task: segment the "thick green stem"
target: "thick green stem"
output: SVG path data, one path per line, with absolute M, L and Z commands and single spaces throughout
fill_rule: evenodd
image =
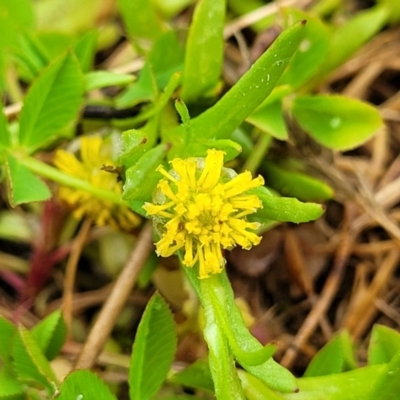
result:
M 22 157 L 15 154 L 14 155 L 20 163 L 26 167 L 31 171 L 45 178 L 49 179 L 62 185 L 68 186 L 76 189 L 85 191 L 97 198 L 119 204 L 123 204 L 125 203 L 121 198 L 120 194 L 93 186 L 88 182 L 64 173 L 53 167 L 30 156 L 24 156 Z

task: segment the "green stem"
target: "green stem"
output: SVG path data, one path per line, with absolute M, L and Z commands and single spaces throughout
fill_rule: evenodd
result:
M 119 204 L 127 204 L 121 198 L 120 194 L 110 191 L 95 187 L 86 181 L 64 173 L 57 169 L 41 161 L 29 156 L 24 156 L 22 157 L 15 154 L 14 155 L 20 163 L 26 167 L 31 171 L 45 178 L 49 179 L 62 185 L 85 191 L 97 198 Z
M 213 296 L 213 291 L 218 285 L 218 280 L 216 276 L 211 277 L 200 281 L 200 289 L 202 302 L 204 310 L 205 320 L 204 337 L 208 345 L 209 351 L 209 364 L 214 383 L 216 398 L 223 400 L 243 400 L 245 399 L 239 378 L 238 377 L 233 356 L 228 344 L 228 338 L 224 335 L 226 334 L 220 321 L 217 309 L 219 306 L 215 304 L 215 300 Z
M 260 131 L 260 136 L 251 154 L 247 159 L 243 167 L 243 170 L 247 170 L 254 174 L 257 170 L 264 159 L 265 155 L 269 148 L 272 138 L 270 135 Z

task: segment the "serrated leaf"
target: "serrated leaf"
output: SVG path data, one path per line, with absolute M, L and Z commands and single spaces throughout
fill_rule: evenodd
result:
M 25 99 L 20 118 L 20 144 L 26 147 L 28 151 L 32 151 L 48 143 L 56 137 L 57 133 L 76 117 L 82 101 L 83 91 L 83 80 L 78 61 L 72 54 L 68 54 L 47 67 L 31 87 Z
M 19 378 L 24 381 L 40 383 L 43 387 L 45 387 L 51 395 L 54 391 L 54 386 L 57 380 L 47 360 L 43 354 L 39 346 L 29 331 L 23 327 L 19 327 L 18 332 L 14 339 L 12 349 L 15 370 Z
M 10 355 L 11 349 L 11 345 L 14 335 L 16 331 L 16 327 L 10 322 L 4 318 L 0 316 L 0 357 L 2 362 L 5 363 L 8 361 Z
M 224 42 L 223 35 L 223 30 L 225 18 L 226 0 L 202 0 L 197 3 L 189 30 L 186 48 L 182 87 L 182 97 L 184 101 L 189 102 L 203 95 L 209 90 L 213 89 L 217 85 L 220 75 L 222 67 Z
M 173 360 L 176 348 L 176 337 L 173 318 L 168 306 L 159 294 L 156 293 L 149 302 L 143 315 L 137 331 L 131 359 L 129 374 L 130 400 L 145 400 L 150 399 L 154 396 L 161 386 L 169 370 L 171 364 Z
M 40 321 L 31 331 L 31 332 L 41 349 L 44 355 L 50 360 L 54 359 L 59 353 L 67 335 L 67 328 L 64 320 L 61 311 L 57 310 Z
M 19 161 L 9 154 L 6 155 L 7 164 L 8 194 L 10 203 L 13 207 L 20 204 L 37 201 L 43 201 L 48 199 L 51 197 L 51 193 L 48 187 L 37 177 L 29 171 L 26 167 L 19 163 Z
M 385 326 L 377 324 L 373 328 L 369 344 L 368 353 L 368 363 L 371 365 L 376 364 L 389 363 L 392 359 L 395 354 L 400 350 L 400 334 L 395 330 Z
M 134 81 L 134 76 L 126 74 L 119 74 L 103 70 L 93 71 L 88 73 L 84 75 L 85 83 L 85 87 L 86 91 L 97 89 L 110 86 L 123 86 L 128 84 Z
M 305 23 L 300 23 L 283 32 L 274 42 L 270 47 L 241 78 L 217 103 L 195 118 L 191 120 L 191 125 L 194 136 L 198 136 L 210 138 L 225 138 L 229 139 L 232 133 L 265 99 L 272 91 L 287 66 L 298 46 L 303 34 Z
M 263 162 L 263 170 L 265 177 L 267 186 L 275 189 L 283 195 L 296 198 L 302 201 L 318 201 L 331 199 L 333 197 L 334 193 L 332 188 L 320 180 L 307 175 L 303 173 L 282 168 L 270 162 Z
M 11 146 L 11 136 L 10 132 L 8 128 L 7 120 L 5 115 L 3 112 L 3 108 L 0 103 L 0 150 L 1 152 L 2 148 L 6 148 Z
M 315 96 L 300 96 L 295 98 L 292 105 L 292 110 L 293 114 L 300 126 L 312 136 L 319 143 L 329 148 L 340 150 L 349 150 L 359 146 L 372 137 L 382 126 L 383 122 L 377 109 L 370 105 L 359 100 L 338 96 L 317 95 Z
M 97 375 L 87 370 L 80 370 L 70 373 L 62 383 L 59 389 L 59 395 L 57 396 L 57 400 L 117 400 L 108 387 Z
M 258 210 L 256 214 L 249 216 L 249 220 L 262 222 L 268 220 L 283 222 L 288 222 L 299 223 L 312 221 L 319 218 L 324 213 L 325 207 L 319 204 L 313 203 L 304 203 L 294 198 L 273 196 L 265 187 L 253 189 L 252 193 L 256 194 L 261 200 L 264 208 Z

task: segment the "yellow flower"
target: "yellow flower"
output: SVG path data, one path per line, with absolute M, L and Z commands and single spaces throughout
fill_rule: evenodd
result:
M 110 149 L 103 145 L 103 139 L 99 136 L 92 136 L 80 138 L 80 160 L 73 154 L 61 149 L 57 150 L 53 161 L 54 165 L 67 174 L 79 179 L 87 181 L 92 187 L 120 194 L 122 193 L 122 184 L 118 179 L 117 174 L 108 172 L 102 169 L 105 166 L 113 165 L 110 154 Z M 98 226 L 110 225 L 115 228 L 121 227 L 122 229 L 129 230 L 138 225 L 140 221 L 139 217 L 135 214 L 126 206 L 107 200 L 97 198 L 87 191 L 81 190 L 75 188 L 63 186 L 58 189 L 58 197 L 69 205 L 73 210 L 73 214 L 75 218 L 80 219 L 84 216 L 91 218 Z
M 148 215 L 152 216 L 156 224 L 161 226 L 160 233 L 161 238 L 156 244 L 157 255 L 166 257 L 171 255 L 180 249 L 184 249 L 183 264 L 189 268 L 199 262 L 199 278 L 206 278 L 210 275 L 221 272 L 225 264 L 225 260 L 222 254 L 222 249 L 230 249 L 238 244 L 244 248 L 249 249 L 260 242 L 261 238 L 251 231 L 258 228 L 259 224 L 255 222 L 251 223 L 246 220 L 246 216 L 253 213 L 263 205 L 260 200 L 255 194 L 245 194 L 249 190 L 263 185 L 264 181 L 261 175 L 254 179 L 248 171 L 238 175 L 232 170 L 223 167 L 223 152 L 211 148 L 204 159 L 200 158 L 174 159 L 171 163 L 173 169 L 168 172 L 161 166 L 157 169 L 165 178 L 159 182 L 154 204 L 146 203 L 143 207 Z

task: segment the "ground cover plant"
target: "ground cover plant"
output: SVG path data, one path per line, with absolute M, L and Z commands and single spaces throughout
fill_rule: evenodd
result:
M 74 1 L 17 0 L 0 3 L 0 88 L 2 95 L 0 122 L 1 207 L 0 217 L 0 399 L 299 399 L 397 399 L 400 395 L 399 227 L 398 91 L 400 66 L 398 53 L 400 10 L 398 1 L 298 1 L 182 0 L 168 1 L 106 0 Z

